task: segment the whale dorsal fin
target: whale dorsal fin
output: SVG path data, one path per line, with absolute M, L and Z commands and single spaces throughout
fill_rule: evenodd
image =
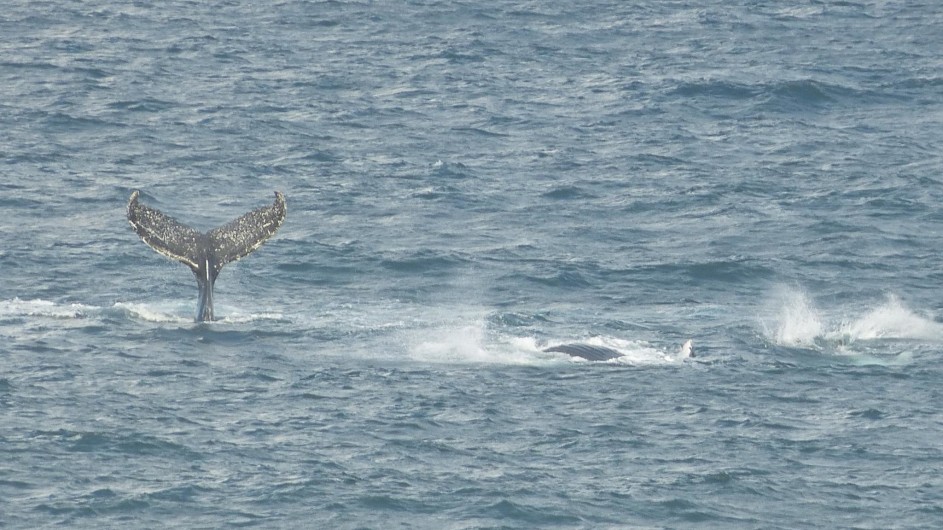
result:
M 284 195 L 276 190 L 274 203 L 254 210 L 224 225 L 214 229 L 208 233 L 213 252 L 217 260 L 218 267 L 237 260 L 247 255 L 259 247 L 268 239 L 273 236 L 285 220 L 287 209 Z
M 195 270 L 199 268 L 198 257 L 199 239 L 203 236 L 198 231 L 181 223 L 158 210 L 139 203 L 139 190 L 132 193 L 127 208 L 128 220 L 135 231 L 145 243 L 159 253 L 182 262 Z

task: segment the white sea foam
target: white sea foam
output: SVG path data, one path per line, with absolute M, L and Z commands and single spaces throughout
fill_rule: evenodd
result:
M 0 301 L 0 318 L 33 317 L 43 317 L 61 319 L 69 319 L 86 318 L 101 313 L 103 308 L 79 303 L 60 303 L 41 299 L 23 300 L 14 297 L 13 299 Z M 119 310 L 126 312 L 134 318 L 152 322 L 184 323 L 193 321 L 187 305 L 177 302 L 147 302 L 143 303 L 125 302 L 116 302 L 113 307 Z M 245 314 L 232 310 L 221 317 L 222 322 L 241 323 L 262 320 L 281 320 L 285 317 L 280 313 L 272 312 L 250 313 Z
M 236 324 L 263 321 L 285 321 L 286 317 L 281 312 L 276 312 L 241 313 L 237 311 L 232 311 L 220 316 L 218 321 L 226 323 L 238 323 Z
M 144 303 L 116 302 L 114 307 L 128 312 L 131 316 L 148 322 L 169 323 L 184 323 L 193 321 L 193 317 L 184 317 L 176 310 L 179 309 L 178 304 L 168 303 Z
M 540 364 L 546 363 L 546 359 L 542 359 L 534 354 L 538 350 L 526 341 L 514 340 L 495 340 L 488 336 L 483 322 L 466 325 L 449 325 L 442 327 L 414 332 L 407 346 L 410 357 L 416 360 L 435 362 L 458 363 Z
M 13 299 L 0 301 L 0 318 L 23 317 L 28 316 L 33 317 L 38 316 L 43 317 L 67 319 L 83 318 L 100 309 L 96 307 L 83 304 L 72 303 L 62 304 L 42 299 L 24 300 L 13 298 Z

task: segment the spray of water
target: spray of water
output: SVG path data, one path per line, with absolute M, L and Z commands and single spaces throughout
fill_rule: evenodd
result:
M 906 307 L 897 296 L 891 295 L 859 316 L 848 315 L 848 310 L 828 318 L 814 305 L 806 292 L 800 289 L 780 286 L 771 293 L 766 319 L 760 323 L 764 333 L 771 342 L 782 346 L 819 348 L 825 345 L 847 352 L 850 345 L 862 341 L 889 340 L 943 342 L 943 325 Z
M 773 317 L 762 322 L 762 326 L 767 337 L 777 344 L 789 346 L 812 346 L 816 338 L 821 336 L 823 332 L 823 323 L 818 311 L 814 308 L 805 292 L 798 289 L 791 289 L 781 285 L 772 293 L 770 304 L 777 309 L 773 313 Z

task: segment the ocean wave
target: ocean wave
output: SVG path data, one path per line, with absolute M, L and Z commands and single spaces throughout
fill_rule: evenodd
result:
M 448 252 L 444 253 L 430 250 L 420 250 L 418 251 L 396 253 L 382 260 L 381 264 L 384 268 L 403 273 L 421 273 L 439 275 L 458 267 L 468 262 L 467 258 L 458 252 Z
M 674 95 L 690 98 L 698 97 L 725 98 L 737 100 L 743 100 L 750 99 L 759 95 L 762 91 L 762 87 L 753 85 L 722 80 L 702 80 L 698 81 L 687 81 L 679 83 L 673 90 Z
M 691 99 L 708 98 L 715 102 L 722 100 L 738 102 L 752 102 L 759 108 L 771 111 L 793 111 L 797 109 L 816 109 L 832 103 L 852 101 L 859 105 L 864 101 L 887 96 L 884 92 L 877 92 L 850 85 L 824 81 L 812 78 L 801 78 L 785 80 L 765 80 L 752 83 L 732 81 L 723 79 L 711 80 L 685 81 L 678 83 L 672 91 L 673 95 Z

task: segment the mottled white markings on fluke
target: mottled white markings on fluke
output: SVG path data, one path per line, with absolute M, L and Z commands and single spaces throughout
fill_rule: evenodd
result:
M 128 220 L 135 231 L 145 243 L 159 253 L 184 263 L 192 269 L 198 281 L 200 296 L 196 320 L 201 321 L 213 320 L 212 292 L 215 281 L 222 267 L 249 254 L 274 235 L 285 220 L 287 207 L 284 195 L 276 190 L 274 203 L 254 210 L 222 226 L 205 233 L 198 232 L 156 209 L 139 203 L 139 191 L 135 190 L 131 195 L 127 210 Z

